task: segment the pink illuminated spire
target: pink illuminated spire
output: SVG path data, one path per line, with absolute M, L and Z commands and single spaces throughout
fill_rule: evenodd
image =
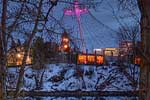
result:
M 79 6 L 79 4 L 78 0 L 74 0 L 74 5 L 70 7 L 64 9 L 64 14 L 70 16 L 74 15 L 75 16 L 76 16 L 79 28 L 81 41 L 82 41 L 82 47 L 84 54 L 86 52 L 85 47 L 84 39 L 83 38 L 83 34 L 81 26 L 80 15 L 83 14 L 88 13 L 88 9 L 86 7 L 82 8 Z
M 79 4 L 78 0 L 74 0 L 74 4 L 73 7 L 69 7 L 64 10 L 65 15 L 74 15 L 79 18 L 80 18 L 80 15 L 88 12 L 88 9 L 87 8 L 83 8 L 79 7 Z

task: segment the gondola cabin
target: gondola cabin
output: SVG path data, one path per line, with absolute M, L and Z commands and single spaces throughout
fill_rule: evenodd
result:
M 89 65 L 103 65 L 104 61 L 104 57 L 102 55 L 88 54 L 78 54 L 77 60 L 77 64 L 80 65 L 84 65 L 82 64 Z

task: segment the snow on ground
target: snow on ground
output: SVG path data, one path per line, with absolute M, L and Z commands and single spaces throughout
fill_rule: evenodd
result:
M 102 91 L 121 91 L 132 90 L 133 88 L 130 81 L 127 78 L 123 73 L 119 72 L 118 67 L 116 66 L 99 66 L 97 67 L 88 65 L 82 66 L 80 64 L 80 66 L 65 64 L 48 64 L 44 70 L 43 69 L 39 71 L 34 70 L 29 66 L 26 67 L 23 81 L 23 89 L 27 91 L 33 90 L 37 90 L 36 85 L 35 78 L 35 76 L 39 76 L 38 77 L 42 75 L 42 72 L 44 72 L 42 80 L 42 84 L 40 89 L 38 89 L 38 91 L 58 91 L 67 90 L 72 91 L 76 90 L 89 91 L 97 91 L 95 90 Z M 9 80 L 8 85 L 7 83 L 9 89 L 14 88 L 17 80 L 18 74 L 18 68 L 8 68 L 8 73 L 9 71 L 8 78 Z M 138 80 L 138 73 L 137 71 L 135 76 L 137 77 Z M 135 67 L 138 68 L 140 67 Z

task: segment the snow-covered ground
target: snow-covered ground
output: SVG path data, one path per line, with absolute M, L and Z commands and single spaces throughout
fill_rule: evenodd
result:
M 131 80 L 128 80 L 127 76 L 125 75 L 121 72 L 120 71 L 117 66 L 97 66 L 99 67 L 84 65 L 85 66 L 80 66 L 66 64 L 48 64 L 50 65 L 46 65 L 46 68 L 39 70 L 32 69 L 31 66 L 27 66 L 25 69 L 24 77 L 23 81 L 23 85 L 22 89 L 26 90 L 27 91 L 33 90 L 44 91 L 58 91 L 65 90 L 72 91 L 76 90 L 89 91 L 122 91 L 131 90 L 135 89 L 131 83 Z M 8 84 L 8 89 L 15 88 L 15 86 L 18 76 L 19 69 L 17 68 L 8 68 L 8 81 L 7 86 Z M 42 80 L 41 85 L 40 89 L 36 87 L 36 80 L 34 79 Z M 139 70 L 139 67 L 135 67 L 136 69 L 135 77 L 138 81 Z M 41 76 L 41 75 L 43 75 L 42 79 Z M 127 70 L 129 70 L 128 67 Z M 139 87 L 135 88 L 138 89 L 138 88 Z
M 44 69 L 38 70 L 32 69 L 31 66 L 26 66 L 24 76 L 23 82 L 22 89 L 28 91 L 32 90 L 37 91 L 61 91 L 65 90 L 72 91 L 76 90 L 87 91 L 124 91 L 131 90 L 135 89 L 131 83 L 133 83 L 129 80 L 128 80 L 127 76 L 122 73 L 118 68 L 118 66 L 97 66 L 99 67 L 85 65 L 83 66 L 78 66 L 71 64 L 48 64 Z M 109 96 L 107 97 L 19 97 L 19 99 L 17 100 L 83 100 L 131 100 L 137 100 L 140 98 L 136 97 L 124 97 L 120 96 L 114 97 Z M 7 82 L 8 89 L 14 89 L 17 81 L 19 70 L 19 68 L 14 67 L 12 68 L 8 68 L 8 84 Z M 135 77 L 138 81 L 139 79 L 139 67 L 135 66 L 135 73 Z M 38 79 L 42 79 L 41 87 L 39 88 L 36 87 L 36 83 L 35 79 L 37 78 Z M 126 68 L 130 75 L 133 71 L 132 70 L 134 66 L 130 66 L 132 67 Z M 8 98 L 8 100 L 10 100 L 13 98 Z M 43 78 L 41 78 L 41 75 L 43 75 Z M 135 88 L 138 89 L 138 86 Z

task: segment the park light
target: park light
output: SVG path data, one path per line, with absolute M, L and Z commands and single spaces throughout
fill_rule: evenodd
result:
M 21 54 L 19 52 L 17 55 L 17 58 L 21 58 Z
M 64 49 L 67 49 L 68 47 L 68 45 L 66 43 L 64 46 Z

